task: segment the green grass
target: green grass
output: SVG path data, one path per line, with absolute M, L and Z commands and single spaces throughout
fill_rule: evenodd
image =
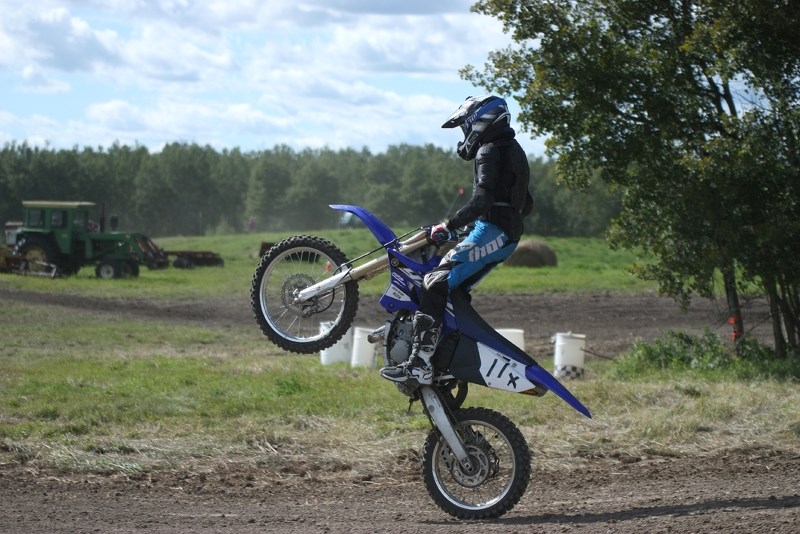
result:
M 321 365 L 318 355 L 289 355 L 276 349 L 253 327 L 200 327 L 186 324 L 126 319 L 103 313 L 64 314 L 60 307 L 5 302 L 0 312 L 0 438 L 0 463 L 16 463 L 81 471 L 133 473 L 164 469 L 208 469 L 222 462 L 246 464 L 276 476 L 365 476 L 376 473 L 408 449 L 419 450 L 429 426 L 418 405 L 407 414 L 407 400 L 372 369 Z M 586 379 L 566 383 L 593 412 L 594 420 L 585 419 L 551 393 L 539 399 L 472 386 L 467 403 L 498 409 L 518 424 L 530 442 L 538 465 L 551 469 L 574 468 L 588 461 L 611 459 L 621 454 L 660 457 L 680 456 L 751 447 L 798 449 L 800 418 L 797 413 L 800 392 L 794 383 L 766 378 L 743 381 L 677 368 L 619 378 L 615 362 L 590 361 Z M 551 360 L 540 362 L 551 369 Z
M 372 369 L 321 365 L 318 355 L 289 355 L 273 347 L 253 324 L 208 326 L 125 316 L 102 310 L 95 311 L 13 301 L 0 305 L 0 462 L 94 472 L 133 473 L 164 469 L 208 470 L 217 465 L 243 464 L 278 477 L 362 477 L 403 466 L 396 459 L 420 447 L 430 426 L 417 405 L 408 413 L 408 401 Z M 800 436 L 799 391 L 794 380 L 772 374 L 724 374 L 691 366 L 654 366 L 666 349 L 661 348 L 622 364 L 593 360 L 587 365 L 587 379 L 566 384 L 593 412 L 594 420 L 584 418 L 551 393 L 540 399 L 472 386 L 467 403 L 498 409 L 518 424 L 528 439 L 538 466 L 551 469 L 574 468 L 585 462 L 611 460 L 620 454 L 661 457 L 701 454 L 738 448 L 764 447 L 797 450 Z M 139 279 L 101 281 L 88 269 L 76 277 L 53 280 L 0 274 L 0 286 L 23 290 L 100 298 L 125 306 L 126 299 L 192 302 L 232 295 L 245 303 L 260 243 L 285 236 L 259 235 L 157 240 L 166 249 L 215 250 L 225 258 L 226 267 L 183 270 L 144 271 Z M 634 257 L 609 251 L 601 240 L 545 240 L 560 256 L 557 269 L 500 268 L 479 290 L 488 292 L 587 291 L 640 291 L 652 288 L 629 279 L 624 270 Z M 344 230 L 325 233 L 351 257 L 374 246 L 366 232 Z M 381 292 L 386 280 L 379 278 L 368 291 Z
M 188 270 L 171 268 L 153 271 L 143 268 L 139 278 L 107 281 L 96 280 L 92 267 L 84 267 L 77 276 L 54 280 L 43 278 L 0 275 L 0 287 L 98 297 L 186 300 L 204 299 L 233 294 L 248 295 L 251 279 L 259 260 L 258 253 L 262 241 L 276 242 L 289 236 L 285 234 L 262 234 L 156 239 L 157 244 L 167 250 L 209 250 L 219 253 L 226 263 L 222 268 L 205 267 Z M 532 268 L 501 266 L 475 289 L 476 293 L 606 292 L 630 292 L 655 291 L 655 284 L 637 279 L 625 270 L 639 258 L 630 252 L 611 251 L 604 240 L 585 238 L 538 238 L 557 252 L 558 267 Z M 377 242 L 366 229 L 344 229 L 312 232 L 333 242 L 351 259 L 377 248 Z M 377 295 L 384 291 L 389 275 L 382 275 L 359 285 L 363 294 Z

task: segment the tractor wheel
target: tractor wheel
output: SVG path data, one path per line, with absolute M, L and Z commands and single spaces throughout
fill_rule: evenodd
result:
M 138 262 L 132 261 L 128 261 L 128 264 L 130 272 L 130 276 L 135 278 L 139 276 L 140 272 L 140 266 Z
M 17 246 L 18 255 L 22 256 L 27 266 L 27 270 L 33 273 L 51 273 L 54 266 L 59 269 L 62 267 L 61 262 L 61 256 L 56 246 L 48 239 L 42 236 L 32 235 L 23 238 Z
M 97 277 L 103 279 L 110 279 L 122 277 L 122 264 L 117 260 L 103 260 L 96 266 L 95 272 Z

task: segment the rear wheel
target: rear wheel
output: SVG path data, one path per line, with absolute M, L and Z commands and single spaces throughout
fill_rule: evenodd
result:
M 309 354 L 331 347 L 346 333 L 355 318 L 358 302 L 358 284 L 354 281 L 345 282 L 302 302 L 295 299 L 299 291 L 330 278 L 340 272 L 339 268 L 348 261 L 344 254 L 332 243 L 321 238 L 309 236 L 296 236 L 284 240 L 271 247 L 263 257 L 253 277 L 251 288 L 251 305 L 257 321 L 263 333 L 274 343 L 286 351 Z
M 28 271 L 38 274 L 52 274 L 55 269 L 61 269 L 61 255 L 56 247 L 50 240 L 45 237 L 36 235 L 32 235 L 23 238 L 17 247 L 19 255 L 23 257 Z

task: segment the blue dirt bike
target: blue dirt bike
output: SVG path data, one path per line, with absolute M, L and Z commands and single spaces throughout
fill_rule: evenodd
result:
M 424 444 L 422 455 L 422 473 L 427 490 L 439 507 L 453 516 L 466 519 L 496 518 L 515 507 L 528 486 L 531 470 L 529 449 L 522 433 L 506 416 L 484 407 L 462 407 L 470 383 L 537 397 L 551 391 L 588 418 L 591 413 L 555 378 L 528 355 L 485 322 L 471 306 L 469 295 L 462 291 L 454 291 L 448 304 L 441 339 L 432 361 L 435 370 L 434 383 L 430 386 L 395 385 L 413 401 L 419 399 L 433 427 Z M 384 365 L 398 365 L 410 357 L 412 342 L 412 317 L 419 304 L 423 276 L 437 266 L 445 250 L 430 242 L 426 227 L 399 236 L 365 208 L 351 205 L 330 206 L 361 218 L 381 246 L 350 261 L 334 244 L 317 236 L 297 236 L 284 239 L 270 248 L 262 258 L 252 279 L 251 302 L 259 327 L 269 339 L 284 350 L 308 355 L 330 347 L 343 337 L 355 319 L 359 296 L 358 283 L 389 270 L 390 283 L 379 302 L 392 317 L 367 337 L 371 343 L 382 343 Z M 369 260 L 369 256 L 381 251 L 381 257 Z

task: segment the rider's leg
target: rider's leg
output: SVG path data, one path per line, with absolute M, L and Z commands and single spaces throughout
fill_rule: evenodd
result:
M 447 254 L 433 271 L 427 273 L 423 281 L 423 290 L 420 308 L 413 317 L 412 330 L 412 349 L 408 360 L 397 366 L 385 367 L 380 371 L 381 376 L 395 382 L 402 382 L 417 383 L 421 385 L 428 385 L 432 383 L 433 369 L 431 360 L 439 340 L 449 291 L 448 276 L 454 264 L 450 260 L 452 254 Z
M 420 312 L 416 312 L 413 318 L 412 329 L 413 327 L 412 351 L 409 359 L 397 366 L 385 367 L 380 371 L 381 376 L 395 382 L 406 382 L 419 385 L 432 385 L 433 371 L 431 359 L 435 351 L 441 331 L 441 322 L 430 315 Z
M 470 288 L 475 285 L 498 264 L 505 260 L 516 247 L 516 243 L 510 243 L 507 236 L 496 226 L 479 221 L 472 233 L 445 256 L 439 266 L 425 276 L 422 303 L 413 320 L 412 352 L 408 360 L 401 365 L 382 368 L 381 375 L 385 378 L 397 382 L 415 382 L 426 385 L 432 383 L 433 369 L 431 359 L 435 351 L 441 332 L 443 318 L 449 292 L 460 285 Z

